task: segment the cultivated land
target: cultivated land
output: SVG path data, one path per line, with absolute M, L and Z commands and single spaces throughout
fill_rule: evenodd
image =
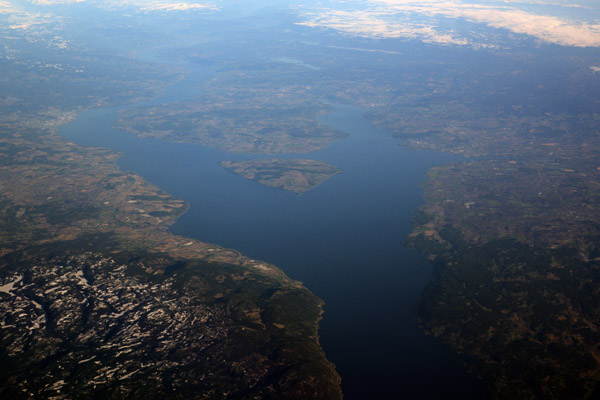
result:
M 436 266 L 433 280 L 426 291 L 421 310 L 421 322 L 427 332 L 437 336 L 460 353 L 474 357 L 469 366 L 486 381 L 494 398 L 596 398 L 600 385 L 600 306 L 598 302 L 600 265 L 600 164 L 600 129 L 593 110 L 600 105 L 598 81 L 584 68 L 576 69 L 581 60 L 573 59 L 573 71 L 558 76 L 565 93 L 564 98 L 551 105 L 545 103 L 549 92 L 559 90 L 557 81 L 533 80 L 526 95 L 517 87 L 507 93 L 515 95 L 509 108 L 491 119 L 489 108 L 481 108 L 478 119 L 462 121 L 460 131 L 452 125 L 432 133 L 413 131 L 401 137 L 415 146 L 486 157 L 461 163 L 433 168 L 424 187 L 425 204 L 414 216 L 415 229 L 407 242 L 430 257 Z M 569 58 L 554 60 L 566 70 Z
M 211 398 L 245 397 L 275 398 L 340 397 L 339 379 L 318 344 L 317 329 L 323 303 L 300 284 L 289 279 L 273 265 L 245 258 L 237 252 L 170 234 L 165 228 L 186 210 L 186 204 L 157 189 L 135 174 L 121 172 L 115 165 L 117 154 L 104 150 L 83 148 L 65 142 L 48 133 L 29 131 L 28 135 L 15 134 L 2 136 L 0 169 L 2 258 L 0 264 L 1 349 L 3 383 L 0 393 L 12 398 L 58 395 L 81 398 L 100 395 L 107 398 L 161 398 L 201 393 Z
M 289 191 L 300 194 L 315 187 L 338 173 L 342 172 L 341 169 L 320 161 L 301 159 L 266 159 L 264 160 L 255 160 L 239 162 L 223 161 L 219 164 L 224 168 L 247 179 L 252 180 L 267 186 Z
M 142 137 L 148 137 L 183 143 L 196 143 L 232 152 L 260 154 L 289 153 L 305 153 L 325 148 L 335 140 L 345 137 L 342 133 L 326 127 L 319 123 L 316 118 L 332 109 L 302 98 L 303 88 L 293 86 L 282 88 L 242 85 L 212 87 L 210 83 L 205 87 L 199 89 L 200 98 L 189 102 L 170 104 L 165 106 L 144 108 L 124 111 L 114 127 L 119 128 Z
M 119 154 L 103 149 L 82 147 L 62 140 L 55 133 L 56 126 L 69 120 L 84 109 L 137 101 L 157 95 L 164 86 L 180 78 L 180 71 L 78 47 L 74 36 L 64 40 L 74 46 L 57 51 L 53 44 L 60 26 L 46 32 L 43 24 L 38 31 L 8 31 L 1 40 L 13 54 L 2 59 L 2 108 L 0 112 L 0 362 L 1 398 L 216 398 L 341 398 L 340 379 L 319 345 L 317 333 L 323 302 L 273 265 L 246 258 L 238 252 L 170 234 L 166 229 L 188 208 L 185 202 L 174 198 L 133 173 L 123 172 L 115 165 Z

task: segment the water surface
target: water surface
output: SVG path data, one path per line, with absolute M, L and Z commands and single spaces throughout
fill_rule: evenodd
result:
M 448 156 L 422 151 L 410 151 L 399 146 L 390 134 L 375 129 L 362 117 L 360 108 L 336 104 L 334 113 L 322 118 L 322 122 L 350 135 L 322 151 L 285 157 L 313 158 L 343 168 L 342 172 L 312 190 L 299 195 L 267 187 L 230 173 L 218 166 L 218 161 L 257 158 L 264 156 L 228 153 L 198 145 L 180 144 L 141 138 L 111 128 L 120 109 L 190 99 L 198 92 L 194 85 L 211 76 L 211 67 L 195 67 L 186 80 L 170 87 L 161 98 L 133 105 L 84 112 L 74 121 L 60 128 L 59 133 L 68 139 L 84 145 L 101 146 L 124 152 L 119 164 L 122 169 L 135 171 L 154 184 L 190 204 L 190 210 L 171 228 L 174 233 L 236 249 L 248 256 L 275 264 L 325 300 L 325 313 L 320 325 L 320 339 L 329 359 L 335 363 L 343 381 L 345 399 L 395 399 L 480 398 L 479 387 L 473 378 L 467 375 L 456 356 L 435 339 L 424 336 L 417 323 L 417 306 L 423 289 L 431 275 L 431 268 L 417 252 L 401 247 L 402 240 L 411 230 L 410 220 L 414 211 L 422 202 L 420 186 L 428 167 L 451 160 Z

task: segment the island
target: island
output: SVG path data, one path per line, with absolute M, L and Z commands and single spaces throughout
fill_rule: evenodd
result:
M 220 161 L 220 166 L 247 179 L 257 182 L 270 187 L 290 191 L 299 194 L 314 188 L 334 175 L 343 172 L 340 168 L 333 166 L 321 161 L 306 159 L 262 159 L 237 162 L 229 161 Z

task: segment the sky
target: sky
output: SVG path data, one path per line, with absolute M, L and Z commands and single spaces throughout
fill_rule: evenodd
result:
M 482 47 L 492 47 L 497 45 L 474 31 L 482 27 L 491 30 L 497 30 L 530 37 L 542 42 L 564 46 L 589 47 L 600 47 L 600 0 L 575 0 L 564 2 L 553 0 L 329 0 L 304 2 L 300 0 L 288 0 L 289 6 L 299 14 L 299 25 L 316 28 L 332 29 L 352 35 L 376 38 L 405 38 L 443 45 L 452 45 Z M 87 2 L 103 7 L 115 8 L 120 6 L 137 8 L 142 12 L 217 12 L 222 5 L 230 5 L 236 0 L 30 0 L 0 0 L 0 14 L 9 15 L 9 27 L 15 29 L 25 29 L 48 20 L 51 6 Z

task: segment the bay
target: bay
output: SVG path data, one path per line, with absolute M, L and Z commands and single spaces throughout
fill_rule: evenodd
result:
M 432 152 L 408 150 L 399 146 L 393 136 L 373 128 L 362 115 L 362 110 L 350 105 L 335 104 L 335 111 L 321 119 L 323 123 L 349 135 L 324 150 L 306 154 L 289 154 L 277 157 L 310 158 L 341 167 L 344 171 L 314 189 L 299 195 L 263 186 L 222 169 L 217 162 L 224 160 L 242 160 L 267 157 L 260 155 L 229 153 L 199 145 L 181 144 L 142 138 L 111 128 L 122 109 L 187 100 L 197 95 L 196 85 L 212 75 L 211 66 L 188 66 L 192 71 L 185 80 L 169 87 L 158 99 L 112 108 L 91 110 L 82 113 L 73 121 L 59 128 L 59 132 L 64 138 L 83 145 L 105 147 L 124 153 L 118 163 L 122 169 L 136 172 L 152 183 L 189 203 L 190 209 L 171 228 L 171 232 L 238 250 L 247 256 L 273 263 L 325 300 L 325 313 L 320 325 L 320 340 L 328 358 L 335 364 L 341 378 L 345 399 L 456 398 L 481 399 L 480 386 L 474 378 L 466 373 L 459 359 L 436 339 L 424 335 L 417 322 L 417 309 L 423 289 L 431 277 L 431 267 L 419 253 L 401 246 L 403 239 L 411 230 L 411 215 L 422 202 L 420 184 L 425 180 L 425 172 L 433 165 L 453 161 L 457 158 Z

